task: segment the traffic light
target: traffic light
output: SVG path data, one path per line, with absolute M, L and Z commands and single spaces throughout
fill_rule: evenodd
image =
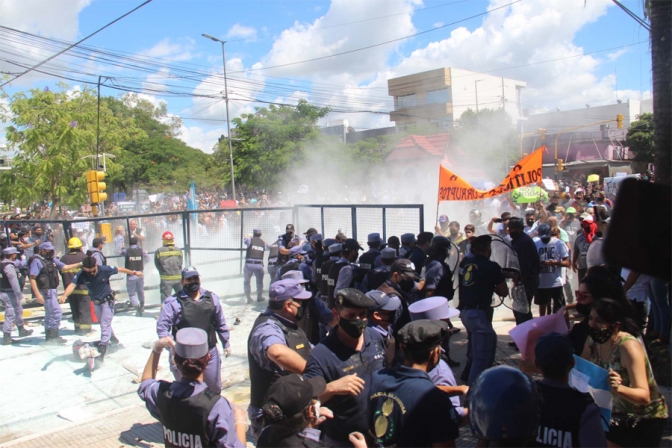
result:
M 541 139 L 544 140 L 545 140 L 546 136 L 546 129 L 544 128 L 538 128 L 538 132 L 541 136 Z
M 617 129 L 623 129 L 623 123 L 624 115 L 622 114 L 618 114 L 616 119 L 617 123 Z
M 104 192 L 106 188 L 106 183 L 101 181 L 105 179 L 105 173 L 102 171 L 89 171 L 86 176 L 87 182 L 87 189 L 89 194 L 90 202 L 93 204 L 98 204 L 104 202 L 107 198 L 107 194 Z
M 564 169 L 563 159 L 558 159 L 556 160 L 557 164 L 557 171 L 563 171 Z

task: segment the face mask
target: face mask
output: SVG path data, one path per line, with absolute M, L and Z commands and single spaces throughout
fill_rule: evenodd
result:
M 410 279 L 405 279 L 400 281 L 398 285 L 403 292 L 408 293 L 412 291 L 415 285 L 415 284 L 414 280 Z
M 590 336 L 597 344 L 602 344 L 608 341 L 614 333 L 614 329 L 610 327 L 599 328 L 595 328 L 591 327 L 589 331 Z
M 200 282 L 195 282 L 193 283 L 185 284 L 184 287 L 185 292 L 193 294 L 194 293 L 198 292 L 200 288 Z
M 47 259 L 53 259 L 55 254 L 54 251 L 49 251 L 45 253 L 44 257 Z
M 592 304 L 582 304 L 577 302 L 576 308 L 577 312 L 581 314 L 582 315 L 587 316 L 589 315 L 592 308 Z
M 297 321 L 303 320 L 302 319 L 305 315 L 305 308 L 302 303 L 297 309 L 297 313 L 294 317 L 298 320 Z
M 350 319 L 346 319 L 341 317 L 338 324 L 343 330 L 347 335 L 354 339 L 359 338 L 363 333 L 367 325 L 367 320 Z
M 450 232 L 451 236 L 454 236 L 458 234 L 459 232 L 459 230 L 451 229 L 450 228 Z

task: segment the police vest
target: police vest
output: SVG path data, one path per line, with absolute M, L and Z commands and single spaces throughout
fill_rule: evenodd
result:
M 290 253 L 289 249 L 287 249 L 279 248 L 278 256 L 276 261 L 276 265 L 282 265 L 286 263 L 289 259 L 289 253 Z
M 389 279 L 390 275 L 391 267 L 389 266 L 382 266 L 380 267 L 368 272 L 368 284 L 369 290 L 376 290 L 384 283 Z
M 53 260 L 48 260 L 39 255 L 34 255 L 30 260 L 30 264 L 32 264 L 34 260 L 39 259 L 43 265 L 36 279 L 37 286 L 39 290 L 57 289 L 60 283 L 59 280 L 58 270 Z
M 581 418 L 587 406 L 595 402 L 589 394 L 580 392 L 573 388 L 563 388 L 550 386 L 537 381 L 537 386 L 543 397 L 544 404 L 541 409 L 539 429 L 534 446 L 543 447 L 579 447 L 579 433 Z
M 0 290 L 9 291 L 13 291 L 13 290 L 8 278 L 6 277 L 5 270 L 9 264 L 16 272 L 17 281 L 19 277 L 19 271 L 14 262 L 8 259 L 0 261 L 1 278 L 0 276 Z
M 187 296 L 183 297 L 180 295 L 175 296 L 182 307 L 180 323 L 172 327 L 173 336 L 175 336 L 178 330 L 182 328 L 191 327 L 200 328 L 207 332 L 208 338 L 209 350 L 216 346 L 216 336 L 214 324 L 216 316 L 216 309 L 210 291 L 206 291 L 200 300 L 196 301 Z
M 274 371 L 264 369 L 258 365 L 250 351 L 250 341 L 253 334 L 257 327 L 268 320 L 272 320 L 283 332 L 286 342 L 287 347 L 299 354 L 304 360 L 308 360 L 311 353 L 311 345 L 304 331 L 299 328 L 295 330 L 288 327 L 271 315 L 270 311 L 266 311 L 258 316 L 254 323 L 248 339 L 248 358 L 251 387 L 250 405 L 260 409 L 265 404 L 268 391 L 279 377 L 292 373 L 284 370 Z
M 374 264 L 376 259 L 381 255 L 379 251 L 370 250 L 363 254 L 359 258 L 359 270 L 358 281 L 363 280 L 367 273 L 373 269 L 374 269 Z
M 339 278 L 340 272 L 344 267 L 349 266 L 349 264 L 344 262 L 336 262 L 329 268 L 328 279 L 328 289 L 329 309 L 333 308 L 332 306 L 335 299 L 335 288 Z M 345 287 L 350 287 L 354 286 L 354 275 L 350 285 Z
M 268 262 L 269 266 L 272 266 L 276 264 L 279 253 L 279 247 L 277 243 L 277 242 L 270 246 L 268 258 Z
M 125 268 L 134 271 L 138 271 L 142 272 L 144 269 L 144 254 L 142 248 L 130 248 L 126 250 Z
M 434 296 L 446 297 L 448 301 L 452 300 L 454 295 L 453 280 L 453 276 L 449 267 L 445 263 L 435 259 L 430 259 L 428 258 L 425 265 L 427 271 L 434 263 L 438 263 L 442 265 L 444 274 L 439 281 L 434 292 Z
M 91 249 L 87 251 L 86 255 L 89 256 L 93 256 L 94 253 L 97 253 L 101 257 L 103 261 L 102 262 L 103 265 L 107 265 L 107 260 L 102 251 L 96 250 L 91 250 Z
M 318 279 L 320 296 L 324 297 L 328 297 L 328 274 L 331 267 L 335 262 L 335 260 L 328 259 L 323 262 L 319 278 Z
M 164 381 L 160 381 L 156 402 L 159 413 L 159 419 L 163 427 L 164 441 L 166 447 L 196 448 L 201 447 L 216 447 L 216 440 L 209 440 L 208 421 L 209 415 L 221 396 L 207 389 L 200 393 L 187 398 L 179 398 L 173 397 L 170 387 L 172 383 Z
M 266 244 L 262 239 L 258 237 L 251 238 L 250 244 L 247 249 L 246 255 L 246 259 L 251 260 L 263 260 L 264 253 Z
M 62 262 L 67 265 L 73 264 L 80 263 L 88 256 L 81 251 L 82 250 L 77 250 L 64 255 L 61 259 Z M 75 276 L 80 270 L 80 268 L 67 269 L 69 270 L 64 269 L 60 271 L 63 281 L 63 285 L 66 289 L 73 281 Z M 85 291 L 88 296 L 88 290 L 85 284 L 80 284 L 75 287 L 75 290 Z
M 283 265 L 280 269 L 279 274 L 279 278 L 280 278 L 286 273 L 293 270 L 299 270 L 300 262 L 297 260 L 290 260 L 290 261 Z

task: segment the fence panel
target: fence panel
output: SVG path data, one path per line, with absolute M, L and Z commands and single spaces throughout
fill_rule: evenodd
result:
M 412 233 L 416 234 L 424 230 L 423 226 L 424 222 L 423 217 L 424 210 L 422 205 L 411 205 L 407 206 L 383 206 L 385 210 L 385 237 L 388 238 L 393 235 L 400 236 L 405 233 Z
M 366 249 L 367 236 L 371 233 L 379 233 L 383 236 L 383 209 L 379 207 L 356 207 L 356 218 L 357 238 Z

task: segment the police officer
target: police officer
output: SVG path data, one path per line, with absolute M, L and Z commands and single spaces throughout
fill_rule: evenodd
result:
M 321 281 L 319 285 L 319 289 L 320 299 L 327 304 L 329 301 L 329 271 L 332 265 L 341 258 L 342 247 L 342 243 L 337 243 L 332 239 L 333 243 L 328 246 L 329 259 L 323 263 L 321 271 Z
M 448 334 L 447 323 L 436 320 L 419 320 L 407 324 L 399 332 L 399 342 L 402 348 L 405 360 L 404 364 L 373 373 L 368 397 L 369 403 L 368 421 L 376 440 L 378 446 L 430 447 L 437 446 L 454 446 L 454 442 L 459 436 L 459 418 L 448 394 L 438 389 L 427 374 L 439 364 L 441 357 L 441 342 Z
M 395 328 L 395 334 L 406 324 L 410 321 L 410 316 L 408 310 L 408 306 L 416 301 L 420 298 L 416 286 L 416 280 L 417 276 L 412 261 L 402 258 L 397 260 L 391 265 L 389 277 L 378 289 L 388 295 L 395 295 L 400 298 L 402 304 L 402 308 L 396 317 Z
M 448 256 L 451 245 L 450 240 L 443 236 L 437 236 L 432 239 L 429 249 L 427 251 L 427 257 L 425 261 L 423 272 L 424 285 L 423 289 L 425 297 L 430 297 L 434 295 L 439 295 L 448 298 L 448 300 L 452 300 L 454 294 L 453 285 L 453 274 L 445 262 L 445 260 Z
M 75 330 L 75 334 L 86 336 L 93 334 L 91 310 L 91 301 L 88 290 L 85 285 L 79 285 L 73 291 L 68 300 L 72 314 Z M 61 258 L 62 262 L 68 264 L 80 264 L 87 256 L 82 250 L 82 242 L 78 237 L 73 237 L 68 240 L 68 246 L 69 252 Z M 76 267 L 74 268 L 60 270 L 64 288 L 67 288 L 73 281 L 75 276 L 82 268 Z
M 100 323 L 101 331 L 101 339 L 97 347 L 102 362 L 106 353 L 108 344 L 117 345 L 119 342 L 115 335 L 111 325 L 114 316 L 115 294 L 110 285 L 110 278 L 120 272 L 138 276 L 143 276 L 142 272 L 132 271 L 125 268 L 106 266 L 108 265 L 99 266 L 93 257 L 87 256 L 81 263 L 82 270 L 78 272 L 72 282 L 65 290 L 62 297 L 62 302 L 80 285 L 85 285 L 93 302 L 97 318 Z
M 5 309 L 5 314 L 3 326 L 3 336 L 2 345 L 10 345 L 17 342 L 10 337 L 15 322 L 19 332 L 19 337 L 24 337 L 32 334 L 34 330 L 25 328 L 22 315 L 23 311 L 21 303 L 24 296 L 19 284 L 19 272 L 16 262 L 18 251 L 15 247 L 9 247 L 2 249 L 2 260 L 0 263 L 0 299 L 4 303 Z
M 310 243 L 306 242 L 302 247 L 306 253 L 302 257 L 301 261 L 299 264 L 299 269 L 303 274 L 305 279 L 310 280 L 312 276 L 312 264 L 316 253 Z M 310 288 L 310 285 L 307 286 Z
M 107 260 L 105 256 L 102 251 L 104 244 L 104 240 L 101 238 L 94 238 L 92 242 L 92 247 L 87 251 L 86 255 L 92 257 L 96 260 L 96 264 L 99 266 L 107 265 Z
M 55 253 L 55 248 L 51 242 L 44 242 L 39 247 L 40 253 L 33 256 L 30 261 L 30 283 L 34 296 L 40 304 L 44 304 L 45 314 L 45 342 L 49 345 L 65 344 L 66 340 L 59 336 L 59 331 L 62 314 L 60 303 L 64 303 L 65 298 L 59 299 L 57 289 L 59 285 L 59 277 L 58 272 L 64 269 L 71 269 L 79 267 L 80 263 L 66 265 L 57 258 L 54 257 Z
M 270 244 L 267 262 L 267 271 L 269 275 L 270 281 L 273 282 L 277 277 L 279 251 L 280 249 L 278 242 L 279 241 L 275 241 L 271 246 Z
M 383 336 L 385 344 L 387 356 L 387 364 L 391 365 L 393 359 L 395 354 L 395 341 L 392 333 L 393 325 L 396 319 L 396 314 L 400 312 L 402 306 L 401 301 L 396 295 L 388 295 L 381 291 L 377 290 L 373 290 L 366 293 L 366 296 L 372 299 L 375 303 L 368 311 L 367 325 L 377 331 Z
M 401 245 L 399 237 L 395 236 L 390 236 L 388 239 L 387 243 L 387 247 L 395 249 L 397 253 L 397 256 L 401 256 L 399 254 L 400 247 Z
M 125 268 L 132 271 L 140 272 L 144 272 L 144 262 L 149 260 L 148 253 L 137 245 L 139 242 L 137 237 L 133 236 L 129 238 L 129 249 L 123 249 L 121 253 L 125 258 Z M 136 316 L 141 317 L 144 311 L 145 298 L 144 291 L 144 277 L 141 276 L 129 275 L 126 280 L 127 289 L 131 306 L 136 308 Z
M 355 239 L 346 239 L 342 245 L 341 258 L 330 267 L 328 276 L 329 284 L 328 296 L 330 300 L 334 300 L 339 290 L 346 288 L 353 288 L 355 285 L 355 279 L 357 275 L 357 268 L 352 264 L 357 259 L 359 251 L 363 249 Z
M 10 247 L 10 243 L 9 243 L 7 234 L 3 232 L 1 233 L 0 234 L 0 250 Z
M 380 261 L 381 259 L 381 266 L 369 271 L 362 282 L 359 289 L 365 293 L 369 291 L 377 289 L 389 279 L 390 271 L 392 265 L 396 259 L 396 251 L 391 248 L 386 248 L 381 251 Z
M 250 284 L 252 275 L 254 275 L 256 280 L 257 298 L 257 302 L 263 302 L 263 279 L 264 273 L 263 258 L 265 250 L 268 246 L 261 237 L 262 235 L 261 229 L 254 228 L 252 238 L 247 238 L 243 241 L 247 248 L 244 269 L 243 268 L 244 278 L 244 291 L 248 303 L 253 303 L 251 296 L 251 286 Z
M 333 411 L 334 417 L 324 422 L 321 427 L 325 433 L 325 443 L 335 446 L 349 446 L 348 434 L 355 431 L 366 433 L 368 429 L 367 412 L 371 374 L 386 366 L 385 344 L 381 334 L 367 325 L 368 310 L 375 302 L 355 288 L 345 288 L 338 291 L 332 312 L 337 321 L 337 326 L 313 350 L 308 360 L 304 375 L 308 378 L 322 376 L 328 384 L 325 393 L 320 396 L 320 401 Z
M 540 395 L 533 380 L 529 376 L 514 368 L 507 366 L 497 366 L 484 371 L 475 382 L 471 388 L 469 403 L 469 418 L 472 432 L 478 439 L 478 446 L 520 447 L 533 446 L 539 429 L 541 400 Z
M 436 367 L 428 371 L 429 376 L 433 383 L 444 391 L 450 394 L 452 402 L 458 416 L 458 423 L 462 423 L 468 414 L 468 410 L 460 405 L 460 395 L 466 395 L 468 388 L 467 386 L 458 386 L 453 373 L 449 365 L 450 359 L 445 352 L 441 354 L 441 359 Z M 409 310 L 411 321 L 418 321 L 426 319 L 443 321 L 448 324 L 451 318 L 459 317 L 460 312 L 456 309 L 449 307 L 447 298 L 438 296 L 434 296 L 414 303 L 409 306 Z M 449 344 L 450 334 L 450 327 L 447 336 L 441 343 L 442 348 Z
M 154 263 L 160 275 L 160 284 L 161 304 L 173 293 L 178 294 L 182 287 L 181 281 L 182 277 L 183 255 L 181 250 L 175 246 L 174 235 L 169 231 L 165 231 L 162 236 L 163 246 L 158 248 L 155 254 Z
M 297 322 L 299 327 L 304 331 L 312 345 L 319 343 L 323 336 L 319 326 L 326 327 L 331 325 L 333 316 L 331 312 L 327 307 L 325 303 L 320 300 L 313 294 L 310 299 L 306 301 L 305 309 L 303 318 Z M 288 271 L 283 275 L 281 280 L 290 279 L 297 280 L 306 290 L 309 285 L 309 281 L 305 279 L 304 274 L 300 271 Z
M 414 234 L 411 233 L 401 234 L 401 246 L 399 250 L 399 258 L 408 258 L 416 242 Z
M 306 291 L 296 279 L 284 279 L 271 284 L 269 291 L 270 300 L 267 309 L 254 322 L 248 341 L 248 357 L 251 389 L 250 404 L 248 411 L 252 432 L 257 438 L 262 427 L 262 407 L 269 389 L 278 377 L 292 373 L 303 373 L 312 348 L 305 333 L 297 324 L 303 317 L 306 308 L 304 304 L 311 296 L 310 292 Z
M 491 236 L 483 235 L 475 238 L 472 244 L 470 253 L 466 255 L 460 264 L 460 280 L 459 284 L 461 319 L 468 333 L 467 368 L 470 368 L 467 384 L 471 386 L 479 375 L 493 364 L 495 355 L 496 343 L 496 334 L 492 326 L 493 309 L 491 305 L 493 293 L 505 298 L 508 294 L 508 289 L 502 269 L 497 263 L 490 260 L 491 250 Z
M 310 243 L 315 253 L 311 260 L 310 269 L 310 282 L 311 290 L 318 295 L 319 287 L 318 285 L 319 281 L 319 276 L 321 276 L 321 270 L 322 264 L 329 258 L 327 249 L 323 244 L 323 238 L 321 234 L 315 234 L 310 237 Z M 319 269 L 319 272 L 315 271 Z
M 300 240 L 298 238 L 295 234 L 295 229 L 293 224 L 286 224 L 286 233 L 280 236 L 278 242 L 279 247 L 283 248 L 290 249 L 295 246 L 300 244 Z
M 183 328 L 176 333 L 175 339 L 168 337 L 155 342 L 142 375 L 142 380 L 138 392 L 139 397 L 146 403 L 147 410 L 162 424 L 165 447 L 213 447 L 244 448 L 246 441 L 246 416 L 244 410 L 235 406 L 225 398 L 209 390 L 203 381 L 204 371 L 209 360 L 208 334 L 200 328 Z M 161 354 L 167 347 L 173 347 L 181 379 L 174 382 L 159 381 L 155 379 Z
M 433 236 L 432 232 L 421 232 L 417 237 L 417 241 L 411 250 L 410 254 L 407 254 L 407 258 L 413 263 L 416 269 L 416 271 L 420 276 L 423 266 L 424 268 L 426 257 L 427 257 L 426 253 L 430 246 Z
M 600 411 L 590 394 L 581 392 L 574 388 L 569 386 L 569 373 L 575 365 L 572 344 L 568 337 L 554 332 L 539 337 L 535 347 L 535 364 L 543 372 L 543 379 L 536 382 L 538 388 L 543 398 L 543 403 L 541 407 L 539 430 L 535 441 L 537 446 L 552 447 L 560 446 L 603 447 L 607 446 L 605 433 L 601 423 Z
M 176 294 L 168 297 L 162 307 L 157 322 L 157 333 L 160 338 L 174 336 L 179 329 L 189 327 L 201 328 L 208 333 L 209 360 L 204 373 L 204 381 L 210 390 L 216 393 L 220 392 L 222 387 L 221 378 L 221 360 L 217 345 L 218 337 L 224 349 L 225 358 L 231 355 L 229 331 L 218 296 L 214 293 L 201 287 L 200 275 L 195 267 L 190 266 L 183 269 L 181 275 L 181 284 L 183 288 Z M 171 369 L 178 381 L 180 377 L 179 370 L 175 364 L 171 364 Z
M 379 233 L 372 233 L 367 235 L 367 245 L 369 246 L 369 250 L 361 255 L 358 262 L 359 268 L 359 274 L 360 278 L 355 282 L 359 285 L 367 274 L 367 273 L 376 268 L 382 266 L 380 246 L 382 242 L 382 239 Z
M 293 247 L 289 250 L 289 258 L 286 263 L 279 268 L 278 273 L 278 277 L 276 281 L 281 279 L 283 275 L 287 272 L 295 270 L 299 270 L 303 257 L 306 253 L 303 247 L 298 245 Z

